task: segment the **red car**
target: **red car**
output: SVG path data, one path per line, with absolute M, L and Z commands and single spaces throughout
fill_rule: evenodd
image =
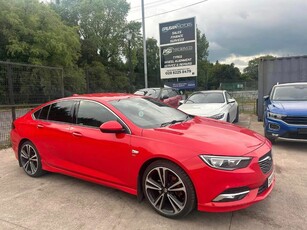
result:
M 139 90 L 134 93 L 136 95 L 148 96 L 161 101 L 168 105 L 173 107 L 176 108 L 179 106 L 179 102 L 182 100 L 182 96 L 180 94 L 176 89 L 170 88 L 145 88 Z
M 112 187 L 138 196 L 140 201 L 144 196 L 154 209 L 161 215 L 172 218 L 182 217 L 195 208 L 201 211 L 218 212 L 231 211 L 245 208 L 266 198 L 272 190 L 275 182 L 274 171 L 270 142 L 258 133 L 220 121 L 188 115 L 151 98 L 125 94 L 94 94 L 69 97 L 53 101 L 40 106 L 13 122 L 11 134 L 12 146 L 19 164 L 29 176 L 36 177 L 43 175 L 47 171 L 60 173 Z

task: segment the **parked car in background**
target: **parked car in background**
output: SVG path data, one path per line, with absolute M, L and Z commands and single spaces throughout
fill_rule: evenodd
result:
M 179 101 L 183 100 L 182 99 L 182 97 L 180 94 L 176 89 L 170 88 L 145 88 L 139 90 L 134 93 L 136 95 L 148 96 L 161 101 L 175 108 L 177 108 L 179 105 Z
M 266 137 L 273 142 L 278 139 L 283 140 L 307 141 L 307 82 L 299 82 L 301 83 L 296 83 L 278 84 L 273 87 L 271 91 L 270 95 L 264 97 L 264 129 Z
M 207 117 L 219 120 L 226 121 L 231 123 L 238 122 L 239 118 L 239 109 L 238 104 L 234 98 L 225 90 L 211 90 L 207 91 L 199 91 L 192 94 L 185 100 L 181 102 L 182 104 L 177 108 L 188 114 Z
M 38 107 L 13 122 L 11 134 L 12 147 L 16 158 L 26 174 L 32 177 L 42 176 L 45 171 L 60 173 L 112 187 L 137 196 L 141 200 L 144 196 L 154 210 L 164 216 L 172 218 L 182 217 L 196 208 L 201 211 L 217 212 L 238 210 L 249 206 L 266 198 L 271 192 L 275 183 L 273 159 L 271 152 L 271 143 L 263 136 L 248 129 L 205 118 L 189 115 L 152 98 L 126 94 L 93 94 L 89 95 L 78 95 L 49 102 Z

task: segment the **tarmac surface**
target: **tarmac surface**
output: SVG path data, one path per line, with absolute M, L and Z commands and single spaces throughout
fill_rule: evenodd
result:
M 177 220 L 168 219 L 159 215 L 144 201 L 139 203 L 136 197 L 117 190 L 94 184 L 58 174 L 49 173 L 39 178 L 32 178 L 26 175 L 18 164 L 11 149 L 0 150 L 0 229 L 6 230 L 67 229 L 144 229 L 219 229 L 223 230 L 260 229 L 306 229 L 307 217 L 307 143 L 277 142 L 273 147 L 273 155 L 275 163 L 276 186 L 268 198 L 244 210 L 226 213 L 207 213 L 194 211 L 184 218 Z M 239 125 L 248 127 L 262 134 L 263 132 L 262 123 L 258 122 L 255 116 L 249 115 L 241 115 Z

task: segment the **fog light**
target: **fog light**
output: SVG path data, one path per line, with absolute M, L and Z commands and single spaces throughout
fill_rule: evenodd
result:
M 216 197 L 213 201 L 216 202 L 226 202 L 237 201 L 243 199 L 249 192 L 249 190 L 247 190 L 245 191 L 233 193 L 226 193 L 226 191 L 225 191 L 221 194 Z
M 280 128 L 281 127 L 277 124 L 271 123 L 270 122 L 269 127 L 271 130 L 279 130 Z

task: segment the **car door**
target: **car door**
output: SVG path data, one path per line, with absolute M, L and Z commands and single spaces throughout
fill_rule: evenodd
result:
M 40 110 L 40 113 L 36 120 L 36 128 L 35 133 L 33 136 L 34 143 L 41 154 L 42 160 L 52 166 L 57 167 L 65 167 L 69 164 L 70 152 L 70 139 L 71 135 L 70 130 L 73 120 L 73 110 L 75 101 L 71 100 L 63 100 L 46 106 Z
M 126 178 L 129 174 L 129 170 L 131 158 L 132 157 L 130 144 L 131 136 L 127 128 L 127 133 L 122 133 L 118 134 L 112 133 L 102 133 L 99 128 L 104 122 L 112 120 L 120 120 L 117 116 L 106 107 L 100 103 L 88 100 L 82 100 L 78 106 L 76 118 L 76 125 L 73 125 L 71 129 L 72 134 L 71 161 L 74 165 L 73 171 L 85 175 L 101 180 L 119 184 L 125 184 Z

